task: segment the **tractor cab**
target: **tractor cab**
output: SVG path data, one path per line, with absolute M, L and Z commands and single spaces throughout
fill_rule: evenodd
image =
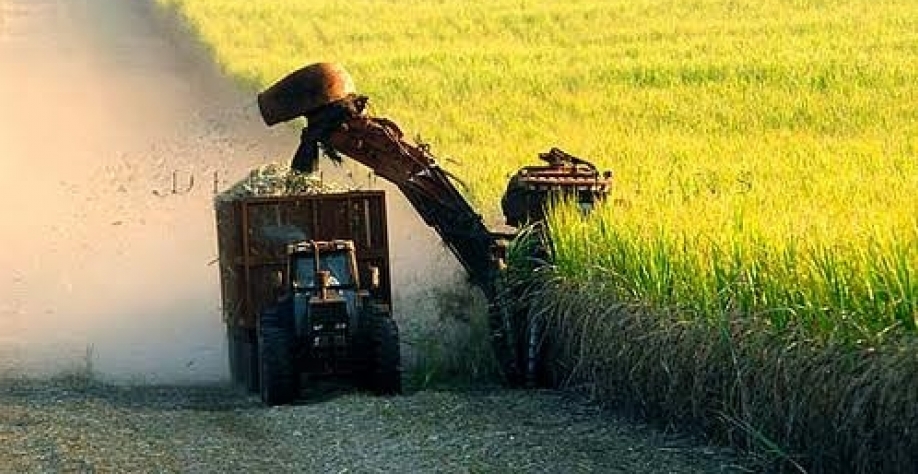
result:
M 316 305 L 334 305 L 336 301 L 345 300 L 348 304 L 348 309 L 356 309 L 357 295 L 360 289 L 359 275 L 353 242 L 348 240 L 321 241 L 305 241 L 288 246 L 290 283 L 294 294 L 308 297 L 307 302 Z
M 369 302 L 370 292 L 361 288 L 354 245 L 349 239 L 328 241 L 306 241 L 288 245 L 288 272 L 293 300 L 293 312 L 296 336 L 302 341 L 306 359 L 329 366 L 321 368 L 331 371 L 339 364 L 353 358 L 351 342 L 358 328 L 359 316 Z

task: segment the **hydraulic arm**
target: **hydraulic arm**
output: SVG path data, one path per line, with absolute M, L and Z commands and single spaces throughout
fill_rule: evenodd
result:
M 324 145 L 361 163 L 373 170 L 379 176 L 391 182 L 399 188 L 426 223 L 436 230 L 467 272 L 471 282 L 482 289 L 488 298 L 493 297 L 493 251 L 495 237 L 482 220 L 456 188 L 445 171 L 438 166 L 426 147 L 406 141 L 397 125 L 389 120 L 357 114 L 348 117 L 328 134 Z

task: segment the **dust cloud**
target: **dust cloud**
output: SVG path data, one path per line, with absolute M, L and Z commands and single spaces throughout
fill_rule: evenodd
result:
M 287 159 L 295 148 L 298 132 L 287 127 L 266 128 L 258 116 L 253 93 L 241 93 L 211 65 L 207 57 L 144 0 L 0 0 L 0 198 L 4 206 L 0 229 L 0 376 L 50 376 L 91 366 L 94 373 L 107 381 L 137 383 L 186 383 L 227 379 L 224 333 L 221 319 L 212 200 L 215 187 L 224 188 L 261 163 Z M 400 322 L 439 311 L 432 288 L 465 288 L 459 266 L 398 193 L 378 182 L 388 192 L 395 305 Z

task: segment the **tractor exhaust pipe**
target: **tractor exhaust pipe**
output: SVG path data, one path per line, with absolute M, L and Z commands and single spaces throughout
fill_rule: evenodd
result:
M 320 270 L 315 273 L 316 279 L 316 284 L 320 291 L 320 297 L 323 301 L 328 299 L 328 289 L 330 282 L 330 272 L 326 270 Z

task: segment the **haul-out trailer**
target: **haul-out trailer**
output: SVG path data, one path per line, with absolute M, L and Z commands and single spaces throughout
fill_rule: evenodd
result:
M 385 395 L 400 392 L 398 330 L 392 316 L 384 195 L 378 191 L 335 194 L 241 199 L 217 204 L 224 316 L 229 337 L 230 363 L 234 380 L 260 392 L 266 404 L 285 404 L 295 399 L 304 380 L 325 374 L 352 376 L 355 384 Z M 441 168 L 427 146 L 409 141 L 394 121 L 366 113 L 367 97 L 358 95 L 349 74 L 338 64 L 316 63 L 293 72 L 257 96 L 262 117 L 269 126 L 301 117 L 307 120 L 292 166 L 299 171 L 316 171 L 320 153 L 339 162 L 344 156 L 361 163 L 396 186 L 428 225 L 436 231 L 467 272 L 470 283 L 481 289 L 488 302 L 492 345 L 508 385 L 538 384 L 542 362 L 539 348 L 542 335 L 529 323 L 527 304 L 518 300 L 518 289 L 505 283 L 505 253 L 508 242 L 521 230 L 535 225 L 537 238 L 543 242 L 548 238 L 541 227 L 548 204 L 563 199 L 576 202 L 585 213 L 608 194 L 611 176 L 590 163 L 555 148 L 539 156 L 545 165 L 524 167 L 510 178 L 500 206 L 513 232 L 493 232 L 455 186 L 449 174 Z M 353 265 L 322 265 L 328 258 L 321 250 L 344 246 Z M 535 245 L 532 251 L 541 263 L 550 257 L 544 245 Z

